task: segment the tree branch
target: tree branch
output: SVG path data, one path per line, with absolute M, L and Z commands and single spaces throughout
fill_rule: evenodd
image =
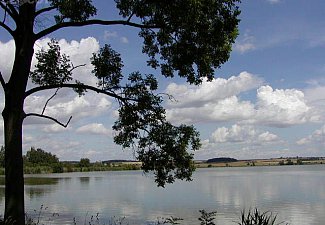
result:
M 70 116 L 70 117 L 66 124 L 61 123 L 61 122 L 56 119 L 52 117 L 41 114 L 33 113 L 27 113 L 29 114 L 25 114 L 25 118 L 29 116 L 32 116 L 44 118 L 51 120 L 64 127 L 65 128 L 67 127 L 70 122 L 72 118 L 72 116 Z
M 4 9 L 12 18 L 16 23 L 17 20 L 19 15 L 18 14 L 15 8 L 10 2 L 9 0 L 5 0 L 4 2 L 2 1 L 0 1 L 0 7 Z M 5 5 L 4 3 L 5 1 Z
M 55 6 L 51 6 L 51 7 L 44 8 L 39 10 L 35 13 L 35 17 L 38 16 L 43 13 L 56 9 L 56 7 Z
M 41 115 L 44 115 L 45 110 L 50 100 L 54 98 L 57 94 L 58 90 L 59 92 L 59 87 L 55 92 L 46 102 L 43 108 Z
M 45 36 L 62 28 L 69 27 L 80 27 L 92 25 L 124 25 L 139 28 L 150 28 L 155 29 L 153 28 L 158 28 L 160 27 L 134 23 L 129 21 L 121 20 L 116 20 L 110 21 L 94 19 L 95 20 L 90 20 L 78 22 L 65 22 L 59 23 L 42 31 L 41 31 L 35 35 L 36 39 L 39 39 Z
M 130 100 L 131 101 L 137 101 L 136 99 L 126 98 L 123 97 L 115 93 L 106 91 L 89 85 L 81 84 L 60 84 L 56 85 L 51 85 L 41 86 L 34 88 L 31 89 L 26 92 L 25 93 L 25 98 L 37 92 L 47 90 L 62 88 L 69 88 L 82 89 L 89 90 L 106 95 L 117 99 L 122 101 L 123 102 Z
M 72 64 L 72 67 L 70 71 L 71 72 L 76 69 L 80 67 L 86 66 L 86 64 L 83 64 L 75 66 Z
M 5 92 L 6 88 L 6 84 L 3 77 L 1 71 L 0 74 L 0 82 Z
M 0 21 L 0 26 L 4 28 L 6 31 L 7 29 L 7 33 L 8 31 L 13 38 L 14 36 L 14 31 L 8 26 L 3 22 Z

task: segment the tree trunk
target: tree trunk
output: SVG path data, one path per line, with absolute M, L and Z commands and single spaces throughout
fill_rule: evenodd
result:
M 5 221 L 9 224 L 25 225 L 24 196 L 24 186 L 23 169 L 22 146 L 22 131 L 23 113 L 22 109 L 12 108 L 6 106 L 6 107 L 3 113 L 4 122 L 5 144 L 5 217 Z M 6 105 L 11 105 L 8 100 L 6 98 Z
M 8 224 L 21 225 L 25 225 L 24 191 L 23 162 L 22 153 L 22 125 L 25 117 L 24 108 L 25 93 L 29 76 L 32 58 L 35 50 L 33 49 L 35 41 L 34 32 L 34 25 L 36 5 L 37 0 L 25 3 L 20 3 L 18 11 L 19 13 L 17 21 L 17 26 L 14 32 L 15 48 L 15 59 L 10 79 L 4 88 L 5 94 L 5 106 L 2 113 L 4 121 L 5 151 L 5 210 L 4 219 Z

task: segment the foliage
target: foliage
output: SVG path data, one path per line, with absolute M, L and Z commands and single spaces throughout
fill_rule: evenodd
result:
M 81 167 L 89 167 L 90 165 L 90 160 L 87 158 L 81 158 L 79 163 L 78 166 Z
M 99 79 L 98 86 L 105 90 L 113 88 L 118 88 L 121 80 L 123 78 L 122 71 L 123 64 L 119 54 L 111 48 L 111 46 L 106 44 L 100 51 L 99 53 L 94 53 L 92 59 L 91 57 L 91 62 L 94 67 L 93 74 Z
M 278 223 L 276 221 L 276 217 L 270 212 L 260 212 L 256 207 L 253 211 L 249 210 L 248 212 L 242 211 L 241 216 L 241 221 L 236 224 L 241 225 L 272 225 L 289 224 L 284 222 Z M 34 216 L 28 215 L 26 217 L 26 225 L 33 225 L 44 224 L 44 220 L 48 221 L 48 224 L 52 224 L 59 216 L 59 213 L 54 213 L 48 214 L 52 217 L 46 219 L 43 214 L 49 209 L 41 205 L 39 210 L 34 210 L 35 214 Z M 197 219 L 200 221 L 200 225 L 215 225 L 214 221 L 217 211 L 208 212 L 204 210 L 199 210 L 201 216 Z M 169 225 L 179 224 L 183 224 L 181 223 L 184 219 L 171 216 L 167 218 L 159 218 L 152 224 L 156 225 L 171 224 Z M 99 212 L 95 215 L 89 215 L 89 217 L 87 212 L 84 220 L 81 224 L 97 225 L 101 224 L 106 225 L 100 219 Z M 130 225 L 126 217 L 117 217 L 113 216 L 115 217 L 110 218 L 107 225 Z M 74 225 L 79 224 L 75 217 L 72 223 Z M 5 224 L 0 219 L 0 225 Z M 12 224 L 11 222 L 7 224 Z
M 245 209 L 241 214 L 241 221 L 237 224 L 240 225 L 277 225 L 281 223 L 276 223 L 276 218 L 278 217 L 269 212 L 261 212 L 256 208 L 252 211 L 253 210 L 249 210 L 246 214 Z
M 303 163 L 302 159 L 297 159 L 297 165 L 303 165 Z
M 32 148 L 26 153 L 26 161 L 27 163 L 44 165 L 48 165 L 52 164 L 59 163 L 59 160 L 56 155 L 52 154 L 53 153 L 46 152 L 40 148 L 36 149 L 34 147 L 30 147 Z
M 204 210 L 200 210 L 198 211 L 202 214 L 201 215 L 198 219 L 200 222 L 201 220 L 200 225 L 215 225 L 215 223 L 213 222 L 215 219 L 215 217 L 217 213 L 216 211 L 208 212 Z
M 96 15 L 96 8 L 92 5 L 92 1 L 90 0 L 68 0 L 70 1 L 64 0 L 49 0 L 52 6 L 56 8 L 59 12 L 60 14 L 55 16 L 56 23 L 61 23 L 65 21 L 78 22 L 87 20 L 90 17 Z
M 57 41 L 53 40 L 48 44 L 48 48 L 36 53 L 37 63 L 33 72 L 31 70 L 35 41 L 50 35 L 54 32 L 69 27 L 82 27 L 94 25 L 123 25 L 129 29 L 134 28 L 139 29 L 139 36 L 143 38 L 143 46 L 142 51 L 148 55 L 148 66 L 157 69 L 166 77 L 177 75 L 185 78 L 190 84 L 200 84 L 204 79 L 213 80 L 214 71 L 229 59 L 231 48 L 238 34 L 239 10 L 237 5 L 241 0 L 182 0 L 174 1 L 154 0 L 150 1 L 136 0 L 114 0 L 120 16 L 111 20 L 96 19 L 97 10 L 91 0 L 49 0 L 47 4 L 36 4 L 40 1 L 0 1 L 1 10 L 4 16 L 0 26 L 10 34 L 15 42 L 15 60 L 9 79 L 4 79 L 0 70 L 0 81 L 5 93 L 5 105 L 3 110 L 6 161 L 5 165 L 6 181 L 5 218 L 13 218 L 19 225 L 24 224 L 24 198 L 22 144 L 22 125 L 25 118 L 33 116 L 49 119 L 65 127 L 70 123 L 63 124 L 55 118 L 44 114 L 47 104 L 55 95 L 49 98 L 44 107 L 42 113 L 24 111 L 24 103 L 27 97 L 41 91 L 71 88 L 81 95 L 90 90 L 111 97 L 119 103 L 119 116 L 113 127 L 117 135 L 113 138 L 115 142 L 125 148 L 133 148 L 137 159 L 142 161 L 142 169 L 146 172 L 153 170 L 157 184 L 161 187 L 178 179 L 190 180 L 194 168 L 192 151 L 200 148 L 199 134 L 193 126 L 182 125 L 174 126 L 166 120 L 165 110 L 162 106 L 163 100 L 162 95 L 158 93 L 158 81 L 153 74 L 141 74 L 136 71 L 128 75 L 121 72 L 123 65 L 120 55 L 107 44 L 89 60 L 95 66 L 92 75 L 98 78 L 98 87 L 88 85 L 72 79 L 72 70 L 76 68 L 67 55 L 61 54 Z M 26 155 L 27 163 L 46 163 L 38 156 L 40 152 L 47 158 L 45 162 L 58 163 L 58 158 L 39 149 L 33 149 Z M 42 26 L 36 27 L 38 21 L 46 15 L 47 20 Z M 27 85 L 30 78 L 35 85 L 28 89 Z M 112 18 L 107 13 L 112 11 L 107 8 L 105 18 Z
M 55 173 L 63 173 L 64 171 L 64 169 L 62 163 L 55 163 L 51 165 L 52 169 L 52 172 Z
M 173 77 L 176 71 L 180 77 L 186 77 L 188 82 L 197 84 L 201 82 L 203 77 L 207 77 L 209 81 L 213 79 L 214 72 L 213 68 L 219 68 L 221 64 L 225 63 L 229 57 L 231 46 L 238 34 L 237 27 L 239 21 L 238 16 L 240 12 L 235 4 L 240 1 L 236 0 L 219 1 L 213 0 L 195 1 L 191 0 L 169 1 L 167 5 L 165 0 L 144 1 L 140 0 L 115 0 L 122 16 L 128 18 L 133 15 L 141 19 L 146 26 L 153 27 L 161 27 L 161 29 L 143 28 L 139 35 L 144 38 L 143 52 L 149 55 L 148 65 L 154 68 L 160 67 L 163 75 L 167 77 Z
M 38 62 L 35 66 L 35 70 L 30 73 L 30 77 L 35 84 L 42 85 L 49 84 L 47 85 L 62 84 L 72 80 L 72 66 L 68 56 L 60 53 L 60 48 L 58 42 L 53 38 L 48 44 L 48 50 L 42 49 L 36 53 L 36 58 Z

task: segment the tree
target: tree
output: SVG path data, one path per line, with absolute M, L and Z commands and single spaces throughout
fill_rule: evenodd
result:
M 89 167 L 90 165 L 90 160 L 87 158 L 81 158 L 79 163 L 79 167 Z
M 26 153 L 26 161 L 33 164 L 48 165 L 59 163 L 59 160 L 56 155 L 52 154 L 41 149 L 40 148 L 36 149 L 34 147 L 30 147 L 32 148 Z
M 61 54 L 58 44 L 54 41 L 49 42 L 49 49 L 37 52 L 38 63 L 35 70 L 30 73 L 35 41 L 61 29 L 99 25 L 109 26 L 116 25 L 139 29 L 139 34 L 143 39 L 143 52 L 149 55 L 148 66 L 160 70 L 162 75 L 166 77 L 180 76 L 186 78 L 190 84 L 200 84 L 203 78 L 213 79 L 214 71 L 228 60 L 232 45 L 237 35 L 239 9 L 237 4 L 240 0 L 183 0 L 175 1 L 151 0 L 114 0 L 121 17 L 111 20 L 102 20 L 96 17 L 97 9 L 91 0 L 47 0 L 48 4 L 37 4 L 39 0 L 0 0 L 0 8 L 3 18 L 0 22 L 0 26 L 12 36 L 16 45 L 14 62 L 9 81 L 5 81 L 0 73 L 0 81 L 5 93 L 5 104 L 3 112 L 5 145 L 5 219 L 20 225 L 24 223 L 24 191 L 22 145 L 22 125 L 25 118 L 34 116 L 51 120 L 65 127 L 69 124 L 71 117 L 67 123 L 63 123 L 45 114 L 46 103 L 42 113 L 24 112 L 24 102 L 27 97 L 41 91 L 68 88 L 74 89 L 80 96 L 87 91 L 94 91 L 112 97 L 119 102 L 119 116 L 113 127 L 117 134 L 114 138 L 115 142 L 125 148 L 134 147 L 137 159 L 142 161 L 142 169 L 146 172 L 153 170 L 159 187 L 178 179 L 190 180 L 194 167 L 192 162 L 193 156 L 188 150 L 197 150 L 200 146 L 199 135 L 193 126 L 174 126 L 166 120 L 164 107 L 162 107 L 163 97 L 157 93 L 158 83 L 153 75 L 143 75 L 138 72 L 131 73 L 128 77 L 122 73 L 122 58 L 110 45 L 106 45 L 92 57 L 91 62 L 95 67 L 91 75 L 98 77 L 98 86 L 94 87 L 72 79 L 72 72 L 75 68 L 66 55 Z M 53 18 L 37 28 L 36 22 L 45 13 Z M 30 79 L 37 86 L 27 90 L 27 84 Z M 54 98 L 55 94 L 47 100 Z

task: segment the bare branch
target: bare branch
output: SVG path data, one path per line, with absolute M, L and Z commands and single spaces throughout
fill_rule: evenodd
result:
M 27 113 L 29 114 L 25 114 L 25 118 L 31 116 L 39 117 L 48 119 L 53 121 L 65 128 L 67 127 L 70 122 L 72 118 L 72 116 L 70 116 L 69 121 L 68 119 L 67 123 L 64 124 L 59 121 L 56 119 L 52 117 L 41 114 L 33 113 Z
M 1 71 L 0 74 L 0 82 L 4 90 L 6 90 L 6 84 L 3 77 Z
M 134 13 L 132 13 L 127 20 L 127 22 L 131 22 L 130 21 L 134 15 Z
M 166 95 L 168 99 L 172 102 L 178 102 L 178 101 L 173 95 L 166 93 L 158 93 L 158 95 Z
M 18 13 L 15 8 L 10 2 L 11 1 L 6 0 L 4 1 L 0 1 L 0 7 L 4 9 L 6 13 L 7 12 L 10 15 L 15 22 L 17 21 L 19 15 L 18 14 Z
M 0 22 L 0 26 L 4 28 L 6 31 L 7 29 L 7 33 L 8 31 L 13 38 L 14 36 L 14 31 L 8 26 L 3 22 Z
M 57 89 L 53 95 L 47 100 L 43 108 L 41 115 L 44 115 L 44 113 L 48 104 L 50 100 L 54 98 L 57 94 L 57 92 L 58 92 L 60 88 L 57 88 Z
M 78 22 L 65 22 L 59 23 L 42 31 L 41 31 L 35 35 L 36 39 L 39 39 L 45 36 L 62 28 L 71 27 L 80 27 L 92 25 L 124 25 L 139 28 L 150 28 L 155 29 L 153 28 L 158 28 L 160 27 L 135 23 L 123 20 L 116 20 L 110 21 L 94 19 L 95 20 L 90 20 Z
M 7 15 L 7 11 L 5 10 L 3 21 L 3 23 L 5 23 Z
M 71 72 L 75 69 L 79 68 L 80 67 L 86 66 L 86 64 L 82 64 L 77 66 L 74 66 L 72 63 L 72 67 L 70 71 Z
M 35 17 L 38 16 L 43 13 L 48 12 L 57 8 L 55 6 L 51 6 L 51 7 L 44 8 L 39 10 L 35 13 Z
M 28 96 L 40 91 L 48 90 L 60 88 L 64 88 L 81 89 L 89 90 L 106 95 L 117 99 L 122 101 L 123 102 L 130 100 L 131 101 L 137 101 L 136 99 L 126 98 L 123 97 L 113 92 L 111 92 L 94 87 L 89 85 L 81 84 L 59 84 L 57 85 L 51 85 L 41 86 L 34 88 L 31 89 L 26 92 L 25 93 L 25 98 L 28 97 Z

